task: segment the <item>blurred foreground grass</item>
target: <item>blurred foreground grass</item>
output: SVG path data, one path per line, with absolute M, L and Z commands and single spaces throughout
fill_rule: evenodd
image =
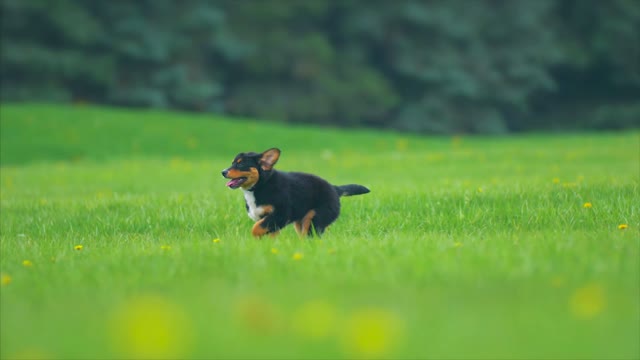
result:
M 638 358 L 640 337 L 639 134 L 531 135 L 511 138 L 421 137 L 383 133 L 288 126 L 177 113 L 118 110 L 106 108 L 3 104 L 0 111 L 0 239 L 1 261 L 0 355 L 4 358 L 440 358 Z M 249 235 L 252 221 L 245 214 L 241 193 L 227 189 L 219 173 L 239 151 L 260 151 L 275 145 L 284 150 L 277 168 L 313 172 L 337 184 L 356 182 L 371 187 L 372 194 L 343 199 L 343 214 L 322 239 L 300 240 L 289 227 L 276 239 L 253 240 Z

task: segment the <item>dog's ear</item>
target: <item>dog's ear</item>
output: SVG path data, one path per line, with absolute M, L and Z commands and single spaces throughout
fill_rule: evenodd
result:
M 280 155 L 280 150 L 276 148 L 272 148 L 263 152 L 259 162 L 263 170 L 267 171 L 271 170 L 278 160 Z

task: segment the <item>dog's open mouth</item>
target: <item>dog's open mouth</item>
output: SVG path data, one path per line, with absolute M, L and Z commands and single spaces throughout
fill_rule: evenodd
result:
M 235 178 L 227 182 L 226 186 L 230 187 L 231 189 L 235 189 L 239 187 L 245 182 L 247 181 L 247 177 L 238 177 L 240 178 Z

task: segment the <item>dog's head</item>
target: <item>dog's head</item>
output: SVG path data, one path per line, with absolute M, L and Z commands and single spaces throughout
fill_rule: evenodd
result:
M 276 148 L 272 148 L 261 153 L 250 152 L 238 154 L 234 159 L 230 167 L 222 171 L 222 176 L 231 180 L 226 184 L 229 188 L 234 189 L 241 187 L 244 189 L 250 189 L 258 183 L 261 178 L 267 177 L 280 157 L 280 150 Z

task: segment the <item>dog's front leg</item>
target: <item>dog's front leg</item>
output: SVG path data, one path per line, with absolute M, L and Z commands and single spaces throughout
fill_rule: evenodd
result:
M 261 219 L 255 223 L 252 229 L 252 236 L 259 238 L 267 234 L 271 235 L 272 237 L 277 235 L 279 232 L 279 227 L 275 226 L 273 220 L 268 216 Z
M 261 237 L 267 234 L 274 236 L 278 235 L 280 229 L 282 229 L 287 223 L 273 214 L 264 217 L 255 223 L 252 229 L 252 235 L 255 237 Z
M 264 223 L 267 218 L 268 217 L 264 217 L 256 222 L 253 227 L 252 230 L 252 234 L 254 237 L 258 237 L 258 238 L 263 236 L 269 232 L 267 227 L 266 227 Z
M 271 219 L 267 220 L 270 214 L 273 213 L 273 206 L 269 205 L 259 207 L 261 213 L 258 215 L 263 217 L 256 222 L 252 228 L 252 235 L 255 237 L 261 237 L 268 233 L 269 233 L 269 224 Z

